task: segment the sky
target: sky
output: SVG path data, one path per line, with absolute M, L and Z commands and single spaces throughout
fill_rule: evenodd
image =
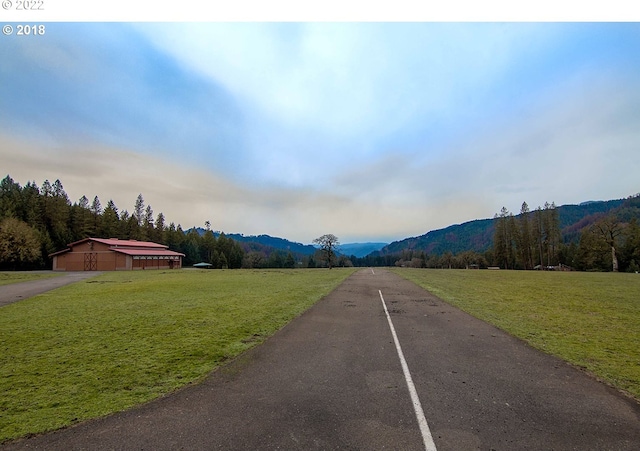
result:
M 104 206 L 112 198 L 119 210 L 132 211 L 138 193 L 158 213 L 186 229 L 210 221 L 212 229 L 248 235 L 267 234 L 307 244 L 324 233 L 334 233 L 342 242 L 391 242 L 470 220 L 493 217 L 503 206 L 516 214 L 525 200 L 532 210 L 548 201 L 558 205 L 623 198 L 640 191 L 640 22 L 431 21 L 427 22 L 338 20 L 332 21 L 107 21 L 89 21 L 47 22 L 45 35 L 0 35 L 0 178 L 9 175 L 20 184 L 60 179 L 72 202 L 97 195 Z

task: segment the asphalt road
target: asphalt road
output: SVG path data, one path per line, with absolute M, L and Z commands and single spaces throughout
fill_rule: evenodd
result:
M 0 307 L 15 302 L 43 293 L 50 290 L 82 280 L 99 275 L 102 272 L 88 271 L 86 272 L 64 272 L 59 276 L 51 278 L 22 282 L 0 286 Z
M 360 270 L 324 299 L 264 343 L 211 374 L 203 383 L 187 388 L 140 407 L 63 430 L 0 446 L 1 450 L 35 449 L 55 450 L 425 450 L 424 441 L 381 299 L 382 292 L 437 451 L 592 450 L 640 450 L 640 405 L 559 360 L 539 352 L 508 335 L 449 306 L 412 283 L 384 270 Z

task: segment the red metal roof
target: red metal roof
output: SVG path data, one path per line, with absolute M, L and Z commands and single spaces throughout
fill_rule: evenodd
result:
M 102 243 L 112 247 L 116 247 L 118 248 L 122 247 L 129 248 L 147 248 L 162 249 L 166 249 L 169 247 L 164 245 L 152 242 L 145 241 L 129 240 L 120 240 L 116 238 L 105 239 L 101 238 L 86 238 L 67 245 L 70 247 L 88 241 L 94 241 Z
M 99 242 L 110 246 L 110 250 L 133 256 L 186 256 L 184 254 L 168 250 L 168 246 L 152 242 L 132 240 L 121 240 L 114 238 L 107 239 L 99 238 L 87 238 L 68 244 L 69 248 L 50 254 L 50 257 L 71 251 L 72 246 L 89 241 Z
M 113 251 L 124 254 L 132 256 L 169 256 L 176 257 L 180 256 L 184 258 L 185 254 L 163 249 L 136 249 L 112 248 Z

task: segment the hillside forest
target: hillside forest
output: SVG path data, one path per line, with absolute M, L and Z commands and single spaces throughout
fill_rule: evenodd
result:
M 360 258 L 337 253 L 331 263 L 338 266 L 407 266 L 441 268 L 475 268 L 498 267 L 508 269 L 549 269 L 570 268 L 578 270 L 617 271 L 639 271 L 640 261 L 640 194 L 623 200 L 602 202 L 578 206 L 556 206 L 550 203 L 531 211 L 525 202 L 516 216 L 504 208 L 492 219 L 472 221 L 390 244 L 380 250 Z M 111 199 L 103 206 L 97 195 L 91 200 L 85 196 L 72 203 L 59 180 L 51 184 L 47 179 L 39 187 L 34 181 L 22 186 L 7 175 L 0 183 L 0 270 L 50 269 L 51 263 L 50 254 L 66 248 L 67 244 L 89 237 L 132 239 L 166 244 L 172 250 L 184 253 L 183 266 L 190 266 L 199 262 L 211 263 L 214 268 L 284 268 L 329 266 L 322 253 L 313 247 L 263 235 L 256 237 L 229 235 L 211 229 L 211 223 L 207 221 L 204 228 L 194 227 L 184 230 L 181 225 L 167 220 L 162 212 L 155 215 L 151 205 L 146 205 L 142 193 L 135 199 L 132 210 L 120 210 Z

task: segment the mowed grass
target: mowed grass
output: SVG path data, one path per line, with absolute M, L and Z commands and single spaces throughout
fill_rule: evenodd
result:
M 460 270 L 426 270 L 402 268 L 393 270 L 398 274 L 420 285 L 447 302 L 524 340 L 534 347 L 559 357 L 590 372 L 604 381 L 630 394 L 640 401 L 640 275 L 624 273 L 602 273 Z
M 261 342 L 340 284 L 353 270 L 336 268 L 331 270 L 239 270 L 227 271 L 203 270 L 119 272 L 110 273 L 3 307 L 0 311 L 0 442 L 30 434 L 52 430 L 84 420 L 129 408 L 201 379 L 226 360 Z
M 5 285 L 33 280 L 50 278 L 60 276 L 62 273 L 45 272 L 47 273 L 37 272 L 28 272 L 24 271 L 14 272 L 2 271 L 0 274 L 0 286 Z

